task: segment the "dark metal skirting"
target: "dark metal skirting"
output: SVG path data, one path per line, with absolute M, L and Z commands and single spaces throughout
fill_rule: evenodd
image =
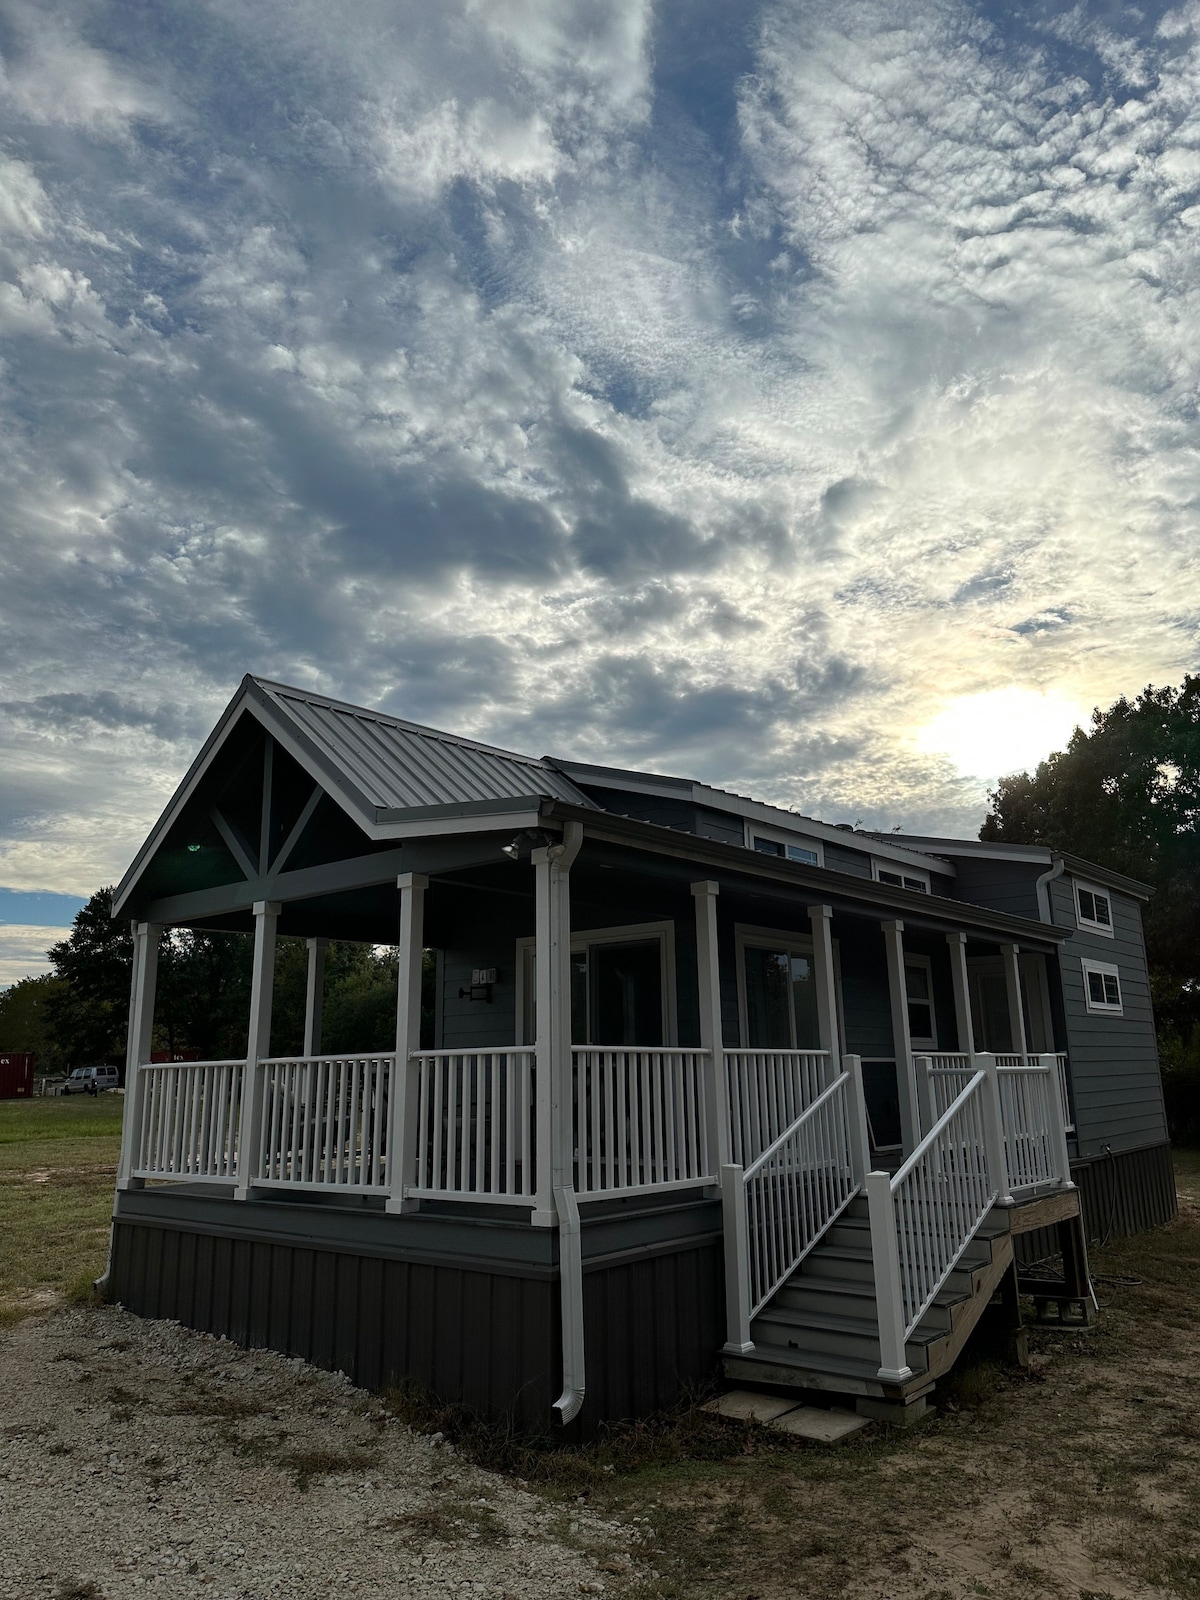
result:
M 435 1225 L 428 1232 L 445 1253 L 381 1246 L 378 1234 L 361 1252 L 353 1246 L 355 1218 L 347 1214 L 341 1238 L 333 1239 L 329 1213 L 320 1218 L 320 1238 L 304 1238 L 299 1206 L 253 1219 L 238 1207 L 238 1228 L 212 1201 L 190 1210 L 177 1196 L 159 1206 L 142 1196 L 115 1219 L 110 1287 L 113 1298 L 140 1316 L 171 1319 L 249 1347 L 270 1348 L 346 1374 L 358 1385 L 377 1390 L 411 1379 L 443 1402 L 459 1404 L 523 1433 L 555 1431 L 561 1438 L 586 1439 L 606 1421 L 641 1416 L 664 1407 L 714 1377 L 723 1330 L 723 1259 L 709 1204 L 681 1207 L 671 1217 L 608 1219 L 585 1232 L 584 1302 L 588 1389 L 582 1414 L 567 1431 L 554 1424 L 552 1409 L 562 1378 L 559 1286 L 552 1230 L 506 1229 L 496 1232 L 494 1268 L 474 1248 L 469 1255 L 445 1247 L 448 1236 Z M 412 1240 L 417 1219 L 401 1218 L 396 1235 Z
M 1176 1214 L 1177 1204 L 1170 1144 L 1161 1144 L 1141 1149 L 1072 1162 L 1072 1177 L 1079 1189 L 1084 1226 L 1089 1243 L 1135 1234 L 1171 1221 Z M 1030 1265 L 1058 1252 L 1059 1244 L 1055 1229 L 1036 1229 L 1016 1239 L 1016 1254 L 1021 1265 Z

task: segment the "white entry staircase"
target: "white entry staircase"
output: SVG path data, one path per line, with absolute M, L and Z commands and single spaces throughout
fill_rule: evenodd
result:
M 723 1166 L 729 1337 L 723 1354 L 729 1378 L 869 1397 L 904 1406 L 922 1397 L 952 1364 L 1014 1260 L 1009 1221 L 1016 1201 L 1071 1187 L 1055 1058 L 1023 1058 L 1000 1065 L 993 1056 L 918 1059 L 922 1138 L 895 1173 L 872 1169 L 858 1058 L 843 1057 L 841 1073 L 748 1166 Z

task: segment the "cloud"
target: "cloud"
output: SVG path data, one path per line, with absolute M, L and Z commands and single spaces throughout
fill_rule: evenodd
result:
M 51 945 L 65 938 L 70 932 L 70 926 L 54 927 L 38 924 L 26 926 L 0 922 L 0 991 L 26 977 L 42 976 L 52 970 L 46 952 Z
M 518 747 L 681 771 L 837 819 L 974 831 L 984 790 L 915 734 L 964 697 L 1009 687 L 1098 704 L 1196 665 L 1197 349 L 1200 344 L 1200 51 L 1195 7 L 979 9 L 957 0 L 763 0 L 745 9 L 584 0 L 361 4 L 353 28 L 316 0 L 139 7 L 67 3 L 10 7 L 0 31 L 0 474 L 0 611 L 6 655 L 0 783 L 0 879 L 16 888 L 87 892 L 119 875 L 244 671 L 255 670 Z

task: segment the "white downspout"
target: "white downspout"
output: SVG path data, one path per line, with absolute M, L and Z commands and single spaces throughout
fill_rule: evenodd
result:
M 1041 920 L 1049 924 L 1054 924 L 1050 906 L 1048 885 L 1063 874 L 1066 862 L 1062 856 L 1056 856 L 1050 869 L 1038 877 L 1035 886 Z
M 564 980 L 554 985 L 558 1002 L 554 1019 L 552 1059 L 556 1067 L 559 1092 L 552 1134 L 557 1147 L 554 1165 L 564 1181 L 555 1184 L 553 1191 L 558 1220 L 563 1389 L 554 1407 L 564 1425 L 574 1420 L 583 1406 L 586 1383 L 583 1308 L 583 1280 L 579 1209 L 571 1178 L 569 1132 L 571 1125 L 571 1023 L 569 966 L 570 938 L 569 871 L 583 843 L 583 827 L 579 822 L 565 822 L 562 843 L 547 849 L 551 881 L 551 938 L 555 956 L 561 964 Z

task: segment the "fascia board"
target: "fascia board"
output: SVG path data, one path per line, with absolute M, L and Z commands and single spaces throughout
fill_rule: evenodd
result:
M 577 784 L 640 793 L 665 798 L 691 797 L 696 786 L 692 780 L 674 778 L 557 759 L 552 757 L 542 757 L 544 761 Z
M 950 838 L 906 835 L 912 842 L 915 849 L 932 854 L 944 852 L 951 857 L 1004 859 L 1017 862 L 1048 864 L 1055 853 L 1047 847 L 996 843 L 984 841 L 962 841 Z M 872 840 L 879 836 L 868 835 Z
M 112 913 L 114 919 L 118 917 L 150 856 L 173 825 L 221 750 L 242 712 L 249 707 L 249 686 L 252 680 L 247 676 L 243 680 L 155 823 L 114 891 Z
M 696 802 L 770 825 L 809 835 L 829 843 L 839 843 L 848 848 L 858 848 L 866 855 L 894 860 L 900 863 L 952 877 L 955 873 L 952 863 L 931 859 L 929 853 L 885 842 L 874 835 L 840 828 L 766 803 L 728 795 L 698 783 L 693 786 L 693 797 Z
M 584 825 L 586 837 L 671 856 L 701 865 L 723 866 L 743 877 L 754 877 L 810 893 L 815 900 L 826 894 L 910 922 L 931 921 L 986 938 L 1011 940 L 1052 947 L 1062 943 L 1071 931 L 980 907 L 969 902 L 894 888 L 860 876 L 757 854 L 737 845 L 732 845 L 610 813 L 589 813 L 555 799 L 542 806 L 541 821 L 559 827 L 566 820 L 578 820 Z
M 522 811 L 465 815 L 459 810 L 441 817 L 394 821 L 384 824 L 374 824 L 370 831 L 374 839 L 416 839 L 454 834 L 499 833 L 537 827 L 540 821 L 540 808 L 536 807 Z M 587 810 L 586 815 L 593 816 L 605 814 Z
M 926 852 L 880 841 L 872 834 L 851 832 L 786 809 L 717 789 L 698 781 L 603 767 L 544 757 L 576 783 L 674 799 L 684 797 L 696 804 L 751 820 L 812 836 L 826 842 L 844 844 L 857 839 L 865 852 L 952 877 L 956 875 L 952 863 L 931 863 Z
M 1154 895 L 1154 887 L 1068 852 L 1058 851 L 1048 846 L 1011 844 L 1001 841 L 963 841 L 939 837 L 909 836 L 932 853 L 944 851 L 951 856 L 976 859 L 992 859 L 1019 863 L 1047 865 L 1060 858 L 1073 874 L 1087 876 L 1145 901 Z
M 1128 894 L 1132 897 L 1145 901 L 1149 900 L 1155 893 L 1154 887 L 1064 851 L 1061 856 L 1065 866 L 1073 875 L 1092 880 Z

